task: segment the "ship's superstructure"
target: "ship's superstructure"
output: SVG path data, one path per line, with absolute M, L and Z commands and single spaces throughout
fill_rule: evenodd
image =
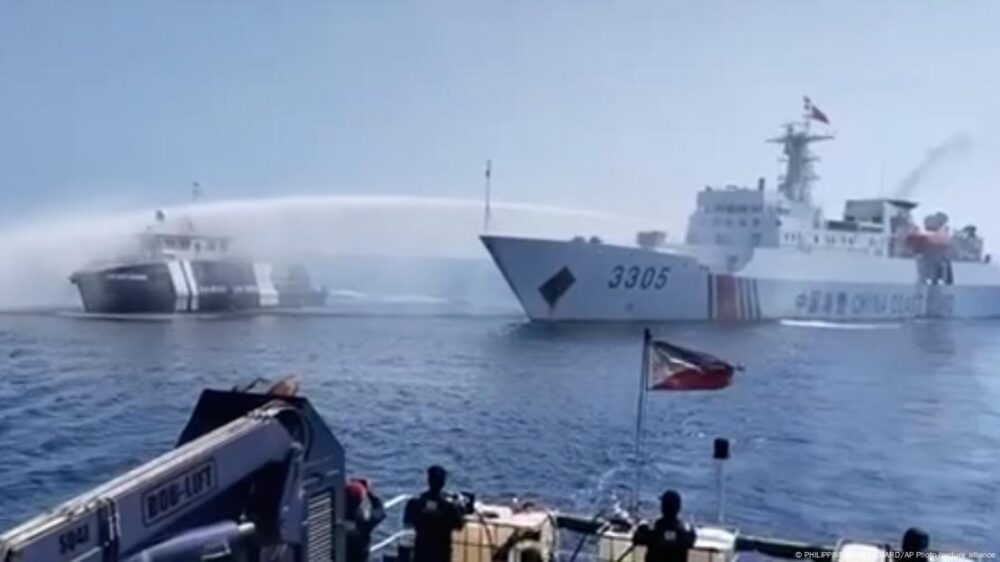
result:
M 755 186 L 705 187 L 699 194 L 682 244 L 667 244 L 663 232 L 639 232 L 636 246 L 602 244 L 597 238 L 562 241 L 486 235 L 482 239 L 530 318 L 538 320 L 587 320 L 756 319 L 790 317 L 818 317 L 836 319 L 893 318 L 920 316 L 955 316 L 978 317 L 1000 315 L 1000 271 L 991 265 L 975 225 L 952 229 L 946 213 L 929 213 L 920 224 L 915 218 L 916 201 L 891 198 L 850 199 L 839 217 L 829 219 L 812 198 L 817 177 L 811 144 L 834 139 L 832 134 L 816 132 L 813 123 L 819 119 L 810 103 L 803 122 L 784 125 L 782 135 L 768 140 L 782 147 L 785 168 L 776 189 L 769 189 L 762 177 Z

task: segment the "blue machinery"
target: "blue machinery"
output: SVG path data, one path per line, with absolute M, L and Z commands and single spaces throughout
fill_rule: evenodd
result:
M 175 449 L 3 534 L 0 538 L 0 562 L 156 562 L 200 560 L 262 560 L 316 562 L 344 559 L 339 512 L 343 513 L 344 453 L 340 444 L 306 399 L 210 390 L 203 393 Z
M 203 392 L 175 449 L 0 535 L 0 562 L 344 562 L 344 449 L 306 398 L 244 392 L 207 390 Z M 453 536 L 453 562 L 520 562 L 533 549 L 534 559 L 586 559 L 601 562 L 639 562 L 644 552 L 630 547 L 633 523 L 624 518 L 587 518 L 527 507 L 477 504 L 464 529 Z M 747 536 L 722 525 L 722 466 L 729 448 L 717 442 L 715 454 L 719 467 L 719 525 L 697 526 L 698 542 L 688 556 L 689 562 L 727 562 L 746 552 L 787 559 L 829 558 L 844 561 L 882 562 L 893 559 L 891 549 L 885 544 L 842 541 L 836 545 L 818 545 Z M 404 529 L 372 545 L 372 560 L 408 561 L 411 532 Z M 579 536 L 576 548 L 560 549 L 559 539 L 562 534 Z M 387 502 L 387 509 L 401 504 L 407 497 L 401 496 Z M 943 555 L 926 558 L 943 562 L 957 558 Z

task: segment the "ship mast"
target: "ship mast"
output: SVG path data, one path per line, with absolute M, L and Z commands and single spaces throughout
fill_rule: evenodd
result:
M 783 148 L 785 171 L 778 179 L 779 190 L 791 202 L 812 205 L 812 183 L 819 178 L 812 166 L 819 158 L 811 153 L 809 144 L 832 139 L 834 135 L 812 133 L 810 123 L 814 120 L 826 121 L 826 117 L 815 109 L 807 99 L 803 118 L 800 123 L 789 123 L 784 126 L 784 135 L 770 139 L 766 142 L 781 144 Z

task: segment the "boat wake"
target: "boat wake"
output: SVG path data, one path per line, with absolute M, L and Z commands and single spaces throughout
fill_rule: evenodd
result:
M 419 294 L 378 294 L 362 292 L 348 289 L 333 289 L 328 292 L 329 303 L 343 302 L 356 303 L 389 304 L 418 305 L 447 305 L 463 301 L 459 299 L 450 299 L 438 296 Z
M 181 315 L 169 313 L 101 313 L 77 311 L 56 311 L 55 316 L 84 320 L 94 320 L 140 322 L 164 322 L 210 320 L 224 319 L 242 313 L 190 313 Z
M 589 485 L 582 486 L 571 495 L 572 508 L 589 513 L 597 513 L 608 515 L 622 512 L 632 499 L 634 478 L 637 470 L 637 459 L 632 453 L 615 447 L 605 451 L 605 460 L 608 461 L 607 468 L 591 479 Z
M 901 327 L 901 324 L 896 322 L 872 323 L 842 322 L 835 322 L 815 320 L 780 319 L 779 324 L 783 326 L 802 328 L 825 329 L 848 330 L 872 330 L 895 329 Z

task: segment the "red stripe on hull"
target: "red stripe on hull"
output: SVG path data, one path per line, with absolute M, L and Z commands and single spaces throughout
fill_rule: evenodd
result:
M 731 276 L 724 275 L 715 277 L 716 291 L 716 318 L 722 320 L 737 320 L 739 317 L 737 287 L 737 279 Z

